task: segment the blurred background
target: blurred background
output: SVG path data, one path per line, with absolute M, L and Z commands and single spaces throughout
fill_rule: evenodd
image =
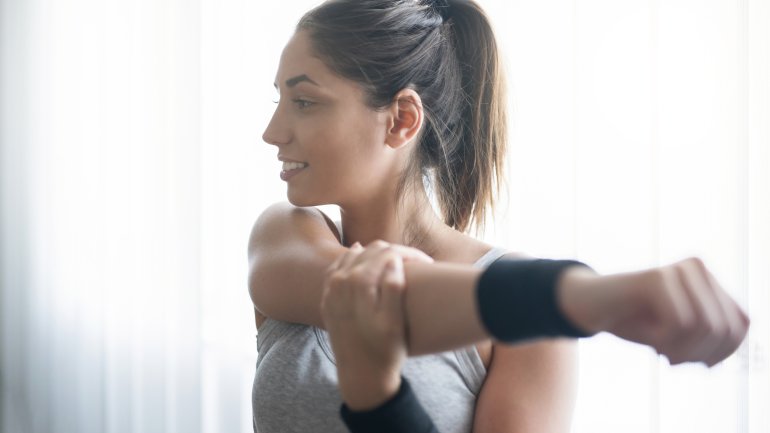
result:
M 4 433 L 251 432 L 251 388 L 257 354 L 253 313 L 246 285 L 246 242 L 252 223 L 267 205 L 286 198 L 275 149 L 260 140 L 274 108 L 274 76 L 281 51 L 299 17 L 318 1 L 195 0 L 0 0 L 0 427 Z M 605 274 L 664 265 L 691 256 L 700 256 L 726 289 L 748 310 L 753 321 L 748 339 L 735 355 L 710 370 L 698 365 L 671 367 L 651 350 L 604 335 L 581 343 L 580 389 L 573 433 L 709 433 L 767 433 L 770 429 L 770 19 L 769 0 L 479 0 L 494 20 L 508 66 L 512 123 L 507 190 L 500 211 L 483 237 L 489 242 L 542 257 L 578 258 Z

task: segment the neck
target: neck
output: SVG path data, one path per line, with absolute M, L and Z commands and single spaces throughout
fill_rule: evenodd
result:
M 377 197 L 362 203 L 340 206 L 343 242 L 347 247 L 358 241 L 365 246 L 378 239 L 391 243 L 405 245 L 419 249 L 431 255 L 438 249 L 438 244 L 454 231 L 443 223 L 433 210 L 424 189 L 420 187 L 405 195 L 401 203 L 397 204 L 394 199 L 384 200 L 382 196 Z

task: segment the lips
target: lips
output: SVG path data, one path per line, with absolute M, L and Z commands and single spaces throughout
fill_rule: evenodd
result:
M 308 164 L 303 162 L 285 161 L 284 160 L 282 168 L 284 171 L 288 171 L 301 168 L 304 168 L 308 166 Z
M 281 179 L 285 181 L 289 180 L 291 178 L 308 167 L 307 163 L 298 162 L 290 161 L 283 161 L 283 169 L 280 174 Z

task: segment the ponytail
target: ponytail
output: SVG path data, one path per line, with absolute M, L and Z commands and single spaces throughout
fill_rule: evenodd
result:
M 437 198 L 447 224 L 461 231 L 466 231 L 472 223 L 478 230 L 483 229 L 487 209 L 493 210 L 503 182 L 507 135 L 506 92 L 503 69 L 492 27 L 484 11 L 474 1 L 450 1 L 450 19 L 447 24 L 452 32 L 451 40 L 459 65 L 461 86 L 464 96 L 461 111 L 461 124 L 457 129 L 459 135 L 457 151 L 437 170 Z

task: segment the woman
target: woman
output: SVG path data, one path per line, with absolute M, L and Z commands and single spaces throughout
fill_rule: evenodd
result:
M 568 341 L 544 341 L 513 348 L 492 343 L 474 314 L 472 284 L 476 271 L 502 257 L 521 257 L 466 236 L 470 224 L 483 222 L 495 185 L 499 185 L 505 151 L 504 86 L 494 36 L 483 11 L 472 1 L 452 1 L 451 5 L 403 0 L 343 0 L 326 2 L 303 17 L 282 55 L 276 83 L 281 98 L 263 137 L 267 143 L 277 146 L 290 203 L 269 207 L 255 223 L 249 243 L 251 296 L 255 307 L 259 356 L 253 391 L 254 431 L 346 431 L 337 414 L 340 402 L 335 362 L 319 307 L 327 268 L 357 241 L 372 248 L 385 248 L 374 240 L 387 241 L 404 261 L 409 289 L 405 297 L 408 349 L 410 355 L 427 355 L 406 360 L 402 369 L 441 431 L 568 431 L 575 392 L 575 345 Z M 339 227 L 312 206 L 338 204 L 343 218 Z M 426 179 L 434 193 L 442 215 L 434 214 L 422 180 Z M 372 383 L 392 391 L 396 383 Z M 388 380 L 363 374 L 361 380 Z M 369 383 L 353 383 L 369 389 Z

